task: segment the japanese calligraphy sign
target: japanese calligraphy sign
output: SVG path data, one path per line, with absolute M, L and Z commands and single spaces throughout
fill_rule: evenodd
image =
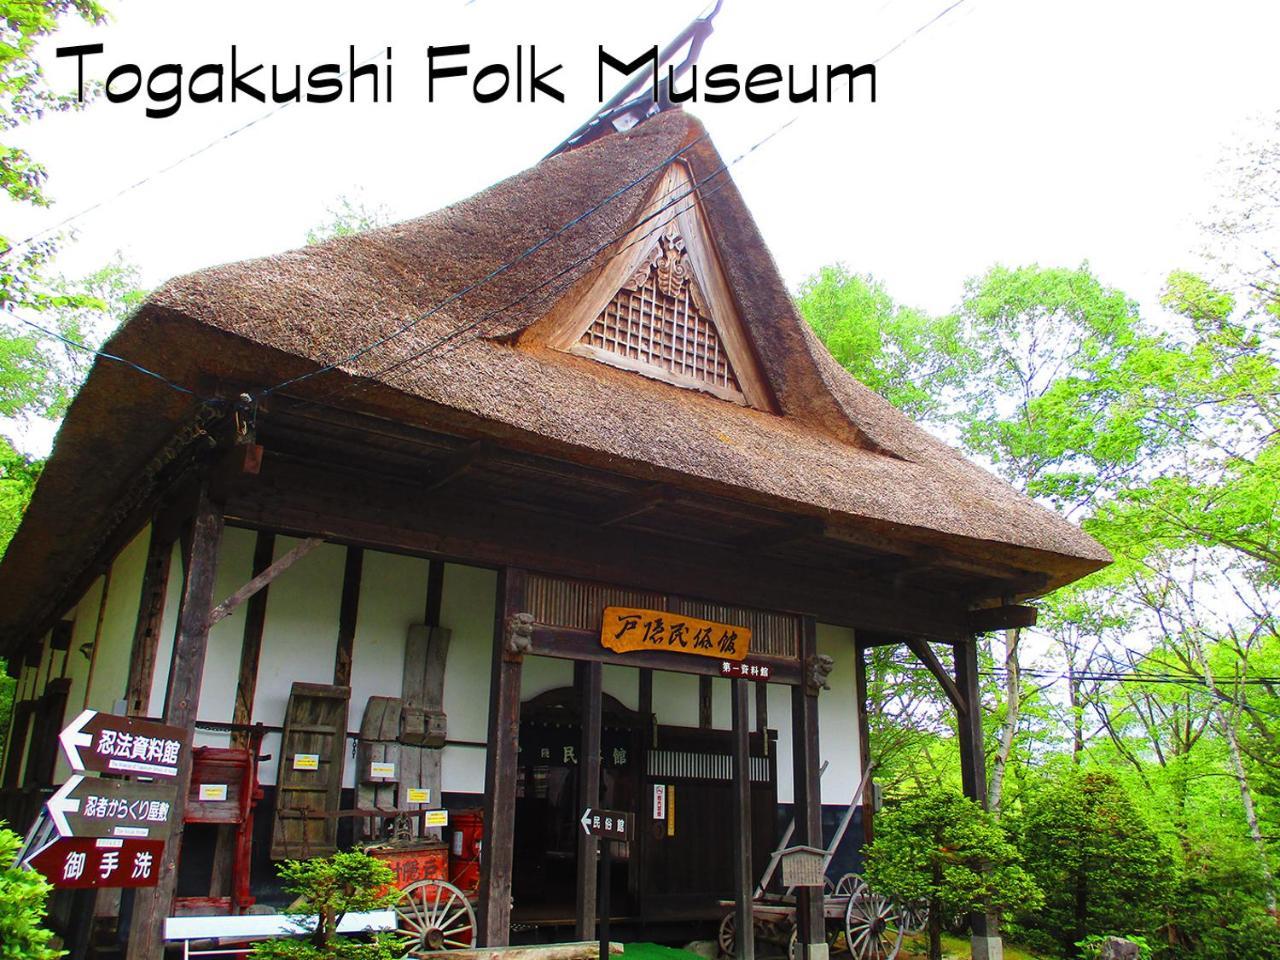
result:
M 71 837 L 53 841 L 26 861 L 56 887 L 67 888 L 129 887 L 157 886 L 164 841 L 152 840 Z
M 733 661 L 743 660 L 748 654 L 751 636 L 751 628 L 707 621 L 667 611 L 658 611 L 627 607 L 606 607 L 602 618 L 601 641 L 603 646 L 617 653 L 644 651 L 661 651 L 697 655 Z
M 767 664 L 762 664 L 746 661 L 738 661 L 722 660 L 720 674 L 724 677 L 744 678 L 755 680 L 769 680 L 772 673 L 771 667 Z
M 169 778 L 176 777 L 180 752 L 186 748 L 186 732 L 181 728 L 129 717 L 122 717 L 86 709 L 61 732 L 59 739 L 73 771 L 90 771 Z
M 171 813 L 175 790 L 172 784 L 96 779 L 88 779 L 79 774 L 71 776 L 46 802 L 49 815 L 60 836 L 149 839 L 164 840 L 172 830 Z
M 588 807 L 580 821 L 586 835 L 615 840 L 628 841 L 632 815 L 624 811 L 598 810 Z

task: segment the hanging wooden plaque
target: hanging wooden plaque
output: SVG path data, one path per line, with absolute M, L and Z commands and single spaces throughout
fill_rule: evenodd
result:
M 601 642 L 604 647 L 615 652 L 659 651 L 702 656 L 731 661 L 742 661 L 750 650 L 751 630 L 747 627 L 708 621 L 671 612 L 629 607 L 605 607 L 602 620 Z

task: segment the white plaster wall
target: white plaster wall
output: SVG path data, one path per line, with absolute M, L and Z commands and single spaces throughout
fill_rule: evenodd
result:
M 180 543 L 175 543 L 171 551 L 164 606 L 157 646 L 152 685 L 146 715 L 159 718 L 163 713 L 174 644 L 178 613 L 183 585 L 183 566 Z
M 822 691 L 818 698 L 819 712 L 820 756 L 830 764 L 821 781 L 823 804 L 848 805 L 858 782 L 860 771 L 860 749 L 856 699 L 854 630 L 847 628 L 818 624 L 817 629 L 817 652 L 833 657 L 834 667 L 828 679 L 831 689 Z
M 310 552 L 271 584 L 268 596 L 252 719 L 275 727 L 283 725 L 290 689 L 295 681 L 332 684 L 345 560 L 345 547 L 325 543 Z M 230 696 L 222 695 L 217 706 L 201 704 L 202 719 L 230 720 L 243 630 L 242 624 L 229 651 L 219 655 L 230 658 Z M 271 733 L 264 738 L 262 752 L 273 757 L 258 768 L 262 784 L 275 784 L 280 751 L 280 734 Z M 276 559 L 295 547 L 299 541 L 289 537 L 277 537 L 275 547 Z M 247 574 L 228 589 L 234 589 L 249 578 Z M 252 538 L 250 534 L 249 553 L 251 570 Z
M 699 718 L 699 679 L 697 675 L 654 670 L 653 676 L 653 708 L 658 724 L 697 727 Z
M 69 651 L 54 654 L 54 678 L 62 674 L 71 680 L 62 721 L 62 725 L 82 711 L 98 611 L 104 582 L 104 577 L 98 577 L 89 588 L 73 610 L 64 615 L 63 619 L 74 619 Z M 64 781 L 71 771 L 63 753 L 59 748 L 54 769 L 54 781 L 58 783 Z
M 637 668 L 605 664 L 602 670 L 602 689 L 604 693 L 614 697 L 626 707 L 637 711 L 639 703 L 639 672 Z
M 522 702 L 554 689 L 573 685 L 573 661 L 558 658 L 538 656 L 525 656 L 522 667 L 520 698 Z
M 409 625 L 424 622 L 428 583 L 429 565 L 427 560 L 371 551 L 364 552 L 357 621 L 353 650 L 349 730 L 358 733 L 368 699 L 373 696 L 399 697 L 402 693 L 404 654 Z M 355 763 L 347 763 L 344 773 L 344 786 L 353 787 L 355 782 Z
M 446 668 L 443 701 L 448 721 L 448 737 L 453 740 L 487 742 L 489 692 L 497 582 L 496 571 L 448 563 L 445 569 L 440 623 L 452 631 L 450 648 Z M 442 760 L 442 787 L 444 791 L 482 793 L 484 789 L 485 750 L 474 747 L 446 746 Z
M 118 555 L 112 566 L 111 581 L 95 665 L 83 705 L 103 712 L 114 712 L 120 700 L 125 696 L 141 589 L 150 539 L 150 527 L 145 527 Z

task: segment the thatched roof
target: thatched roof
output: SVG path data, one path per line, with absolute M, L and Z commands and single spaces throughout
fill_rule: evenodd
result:
M 596 464 L 638 464 L 789 505 L 797 512 L 851 518 L 1013 549 L 1060 584 L 1106 563 L 1109 555 L 1071 523 L 1034 503 L 919 428 L 846 373 L 802 322 L 742 197 L 724 174 L 712 176 L 724 162 L 704 138 L 682 156 L 702 185 L 705 215 L 740 316 L 780 412 L 754 410 L 548 348 L 526 334 L 572 283 L 583 280 L 608 254 L 570 266 L 628 228 L 645 202 L 646 184 L 628 191 L 509 271 L 414 326 L 411 331 L 337 371 L 313 379 L 291 391 L 424 424 L 441 411 Z M 199 390 L 215 378 L 264 387 L 351 353 L 440 303 L 702 136 L 699 122 L 675 110 L 584 147 L 555 156 L 468 199 L 419 219 L 259 260 L 216 267 L 171 281 L 153 295 L 105 348 Z M 99 361 L 68 415 L 30 510 L 0 569 L 0 640 L 21 627 L 31 596 L 85 560 L 86 519 L 107 509 L 192 406 L 191 400 L 121 366 Z M 448 349 L 384 374 L 378 372 L 465 327 Z M 374 379 L 352 389 L 350 376 Z

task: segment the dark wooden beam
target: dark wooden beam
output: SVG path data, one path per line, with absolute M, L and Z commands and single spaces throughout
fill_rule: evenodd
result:
M 474 441 L 456 450 L 445 458 L 437 467 L 423 485 L 423 492 L 435 491 L 458 479 L 467 473 L 482 460 L 486 457 L 490 449 L 486 441 Z
M 259 484 L 229 504 L 229 518 L 245 525 L 304 535 L 323 534 L 330 539 L 399 552 L 456 559 L 480 565 L 518 564 L 524 568 L 668 593 L 675 592 L 768 609 L 812 614 L 827 622 L 866 628 L 907 632 L 953 642 L 968 635 L 963 626 L 967 605 L 962 598 L 917 590 L 907 603 L 874 590 L 862 591 L 841 572 L 757 556 L 747 565 L 738 549 L 707 547 L 692 551 L 657 534 L 597 527 L 576 518 L 505 510 L 480 497 L 424 495 L 419 488 L 370 475 L 346 477 L 330 473 L 326 466 L 296 464 L 274 458 L 269 446 Z
M 820 759 L 818 703 L 818 691 L 806 683 L 792 687 L 792 736 L 795 831 L 792 844 L 823 848 L 821 814 Z M 810 955 L 807 948 L 825 943 L 822 888 L 798 887 L 796 891 L 797 907 L 798 939 L 805 948 L 803 955 L 807 959 Z M 816 622 L 807 616 L 802 623 L 800 654 L 805 661 L 816 654 Z
M 607 527 L 644 514 L 675 499 L 675 491 L 668 484 L 656 484 L 637 492 L 633 497 L 626 497 L 616 506 L 599 514 L 594 523 L 600 527 Z
M 711 729 L 713 722 L 713 690 L 712 677 L 705 674 L 699 677 L 699 727 L 703 729 Z
M 357 623 L 363 564 L 363 549 L 349 545 L 346 549 L 343 584 L 340 605 L 338 635 L 335 653 L 334 684 L 338 686 L 350 686 L 353 662 L 354 644 Z
M 582 661 L 575 663 L 575 686 L 580 706 L 581 735 L 578 758 L 579 791 L 575 819 L 587 809 L 600 807 L 601 764 L 602 682 L 601 663 Z M 596 837 L 577 829 L 577 879 L 575 903 L 576 940 L 587 941 L 595 939 L 597 906 L 597 858 L 599 843 Z
M 153 522 L 143 574 L 138 612 L 135 625 L 126 690 L 126 712 L 134 716 L 146 716 L 148 711 L 169 577 L 173 539 L 163 535 L 158 524 Z
M 709 677 L 722 676 L 721 659 L 712 657 L 656 651 L 639 651 L 623 654 L 619 654 L 602 647 L 598 632 L 539 625 L 533 626 L 531 654 L 579 661 L 584 660 L 695 674 Z M 771 672 L 770 682 L 793 684 L 800 683 L 800 666 L 798 660 L 753 654 L 752 662 L 769 665 Z
M 970 611 L 967 618 L 969 629 L 975 634 L 1000 630 L 1033 627 L 1037 621 L 1038 608 L 1022 605 L 1003 605 L 1005 606 L 982 608 Z
M 484 818 L 486 836 L 482 855 L 479 895 L 479 922 L 482 947 L 507 947 L 509 940 L 516 781 L 518 762 L 522 657 L 509 648 L 509 634 L 512 617 L 524 611 L 526 575 L 522 570 L 507 568 L 500 572 L 496 607 L 489 701 L 488 747 L 486 754 Z
M 222 620 L 243 603 L 264 588 L 323 542 L 323 538 L 313 537 L 304 540 L 260 573 L 239 588 L 210 611 L 209 617 L 211 626 Z
M 253 707 L 256 696 L 256 685 L 269 591 L 269 586 L 264 585 L 262 589 L 254 594 L 247 602 L 232 722 L 240 727 L 252 723 Z M 274 556 L 275 534 L 261 531 L 256 535 L 253 559 L 253 576 L 257 577 L 270 567 Z M 232 745 L 246 746 L 250 740 L 246 731 L 232 732 Z
M 223 527 L 223 514 L 203 490 L 197 500 L 187 551 L 186 572 L 163 717 L 166 723 L 186 729 L 189 744 L 196 720 L 207 649 L 214 581 Z M 153 960 L 163 954 L 163 924 L 170 914 L 178 876 L 177 864 L 183 831 L 182 826 L 192 769 L 192 753 L 190 748 L 180 751 L 174 798 L 170 810 L 171 822 L 175 824 L 158 866 L 159 881 L 157 887 L 140 889 L 135 897 L 127 955 L 128 960 Z
M 739 932 L 736 938 L 736 960 L 754 960 L 753 909 L 754 876 L 751 857 L 752 845 L 751 788 L 749 746 L 750 731 L 748 710 L 750 681 L 743 679 L 735 679 L 731 681 L 733 808 L 733 861 L 736 928 Z
M 857 721 L 861 772 L 865 774 L 872 762 L 870 744 L 868 709 L 868 690 L 866 652 L 867 647 L 856 643 L 855 652 L 855 706 Z M 873 795 L 872 784 L 868 783 L 863 794 L 862 816 L 863 820 L 863 840 L 866 845 L 874 841 L 874 813 L 872 799 Z
M 962 692 L 946 669 L 939 660 L 927 641 L 922 638 L 910 637 L 904 639 L 904 643 L 912 652 L 931 672 L 940 684 L 954 708 L 959 712 L 967 709 L 967 704 Z
M 986 809 L 987 805 L 986 772 L 977 658 L 977 641 L 975 637 L 968 642 L 955 644 L 956 682 L 966 707 L 958 716 L 958 734 L 963 794 Z M 986 940 L 991 928 L 986 912 L 973 910 L 968 916 L 975 957 L 985 955 L 987 945 Z
M 824 537 L 825 527 L 820 519 L 809 517 L 799 517 L 783 525 L 753 532 L 735 540 L 733 545 L 737 550 L 766 553 L 771 550 L 813 538 Z

